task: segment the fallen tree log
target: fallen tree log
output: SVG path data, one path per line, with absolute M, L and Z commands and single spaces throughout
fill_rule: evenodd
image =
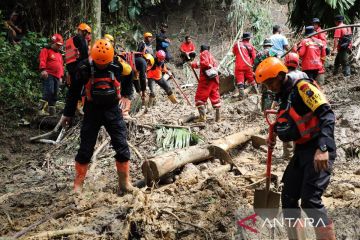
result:
M 259 127 L 249 129 L 245 130 L 214 141 L 210 145 L 200 146 L 192 146 L 188 148 L 174 151 L 163 154 L 150 159 L 146 162 L 142 164 L 142 171 L 145 178 L 145 182 L 149 185 L 153 182 L 158 180 L 167 173 L 184 166 L 189 163 L 196 163 L 212 158 L 217 158 L 232 165 L 232 166 L 236 166 L 240 173 L 242 172 L 241 168 L 237 167 L 232 160 L 231 156 L 227 152 L 228 150 L 244 143 L 251 139 L 251 135 L 257 134 L 261 131 Z

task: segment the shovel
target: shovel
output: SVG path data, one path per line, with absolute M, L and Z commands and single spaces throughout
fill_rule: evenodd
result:
M 266 185 L 265 189 L 261 189 L 255 190 L 254 199 L 254 211 L 263 219 L 272 219 L 276 217 L 279 213 L 280 193 L 276 192 L 270 190 L 271 176 L 271 167 L 273 147 L 268 145 L 267 157 L 266 168 Z M 265 113 L 266 120 L 269 125 L 269 139 L 273 139 L 273 133 L 275 122 L 271 122 L 269 118 L 269 114 L 275 114 L 278 112 L 274 110 L 266 110 Z

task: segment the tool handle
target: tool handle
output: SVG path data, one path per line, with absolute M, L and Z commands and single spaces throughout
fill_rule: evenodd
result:
M 187 102 L 189 106 L 193 106 L 192 105 L 185 93 L 183 92 L 181 88 L 178 84 L 173 75 L 171 73 L 170 77 L 174 82 L 178 89 L 181 93 L 184 98 Z
M 275 124 L 275 122 L 271 122 L 269 118 L 269 116 L 273 114 L 274 115 L 278 114 L 277 113 L 277 110 L 266 110 L 265 113 L 265 117 L 268 124 L 270 126 Z
M 273 147 L 269 146 L 268 147 L 267 155 L 266 170 L 266 191 L 269 191 L 270 187 L 271 179 L 271 169 L 272 159 Z M 269 116 L 272 114 L 277 114 L 277 111 L 275 110 L 266 110 L 265 112 L 265 116 L 266 120 L 269 125 L 268 136 L 269 139 L 273 139 L 274 126 L 275 126 L 276 121 L 272 122 L 270 120 Z

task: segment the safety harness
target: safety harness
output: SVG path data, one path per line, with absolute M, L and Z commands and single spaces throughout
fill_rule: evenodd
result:
M 119 81 L 117 81 L 113 72 L 109 71 L 109 77 L 95 77 L 95 71 L 94 66 L 92 60 L 90 63 L 91 71 L 91 75 L 89 80 L 85 86 L 86 97 L 88 101 L 93 102 L 98 105 L 110 105 L 116 103 L 120 100 L 121 96 L 120 91 L 121 93 L 121 85 Z
M 293 141 L 297 144 L 303 144 L 307 142 L 316 138 L 319 134 L 320 130 L 319 123 L 319 119 L 312 111 L 302 116 L 298 114 L 293 106 L 293 101 L 296 91 L 297 84 L 302 80 L 305 80 L 316 86 L 316 84 L 313 80 L 309 79 L 298 79 L 295 83 L 289 95 L 287 100 L 287 104 L 285 109 L 279 109 L 277 116 L 276 130 L 277 134 L 282 141 L 286 142 Z

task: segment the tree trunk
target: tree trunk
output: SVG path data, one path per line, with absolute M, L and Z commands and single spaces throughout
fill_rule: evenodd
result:
M 101 37 L 101 0 L 93 0 L 93 14 L 92 12 L 93 20 L 93 28 L 92 41 L 93 43 L 96 39 L 100 39 Z

